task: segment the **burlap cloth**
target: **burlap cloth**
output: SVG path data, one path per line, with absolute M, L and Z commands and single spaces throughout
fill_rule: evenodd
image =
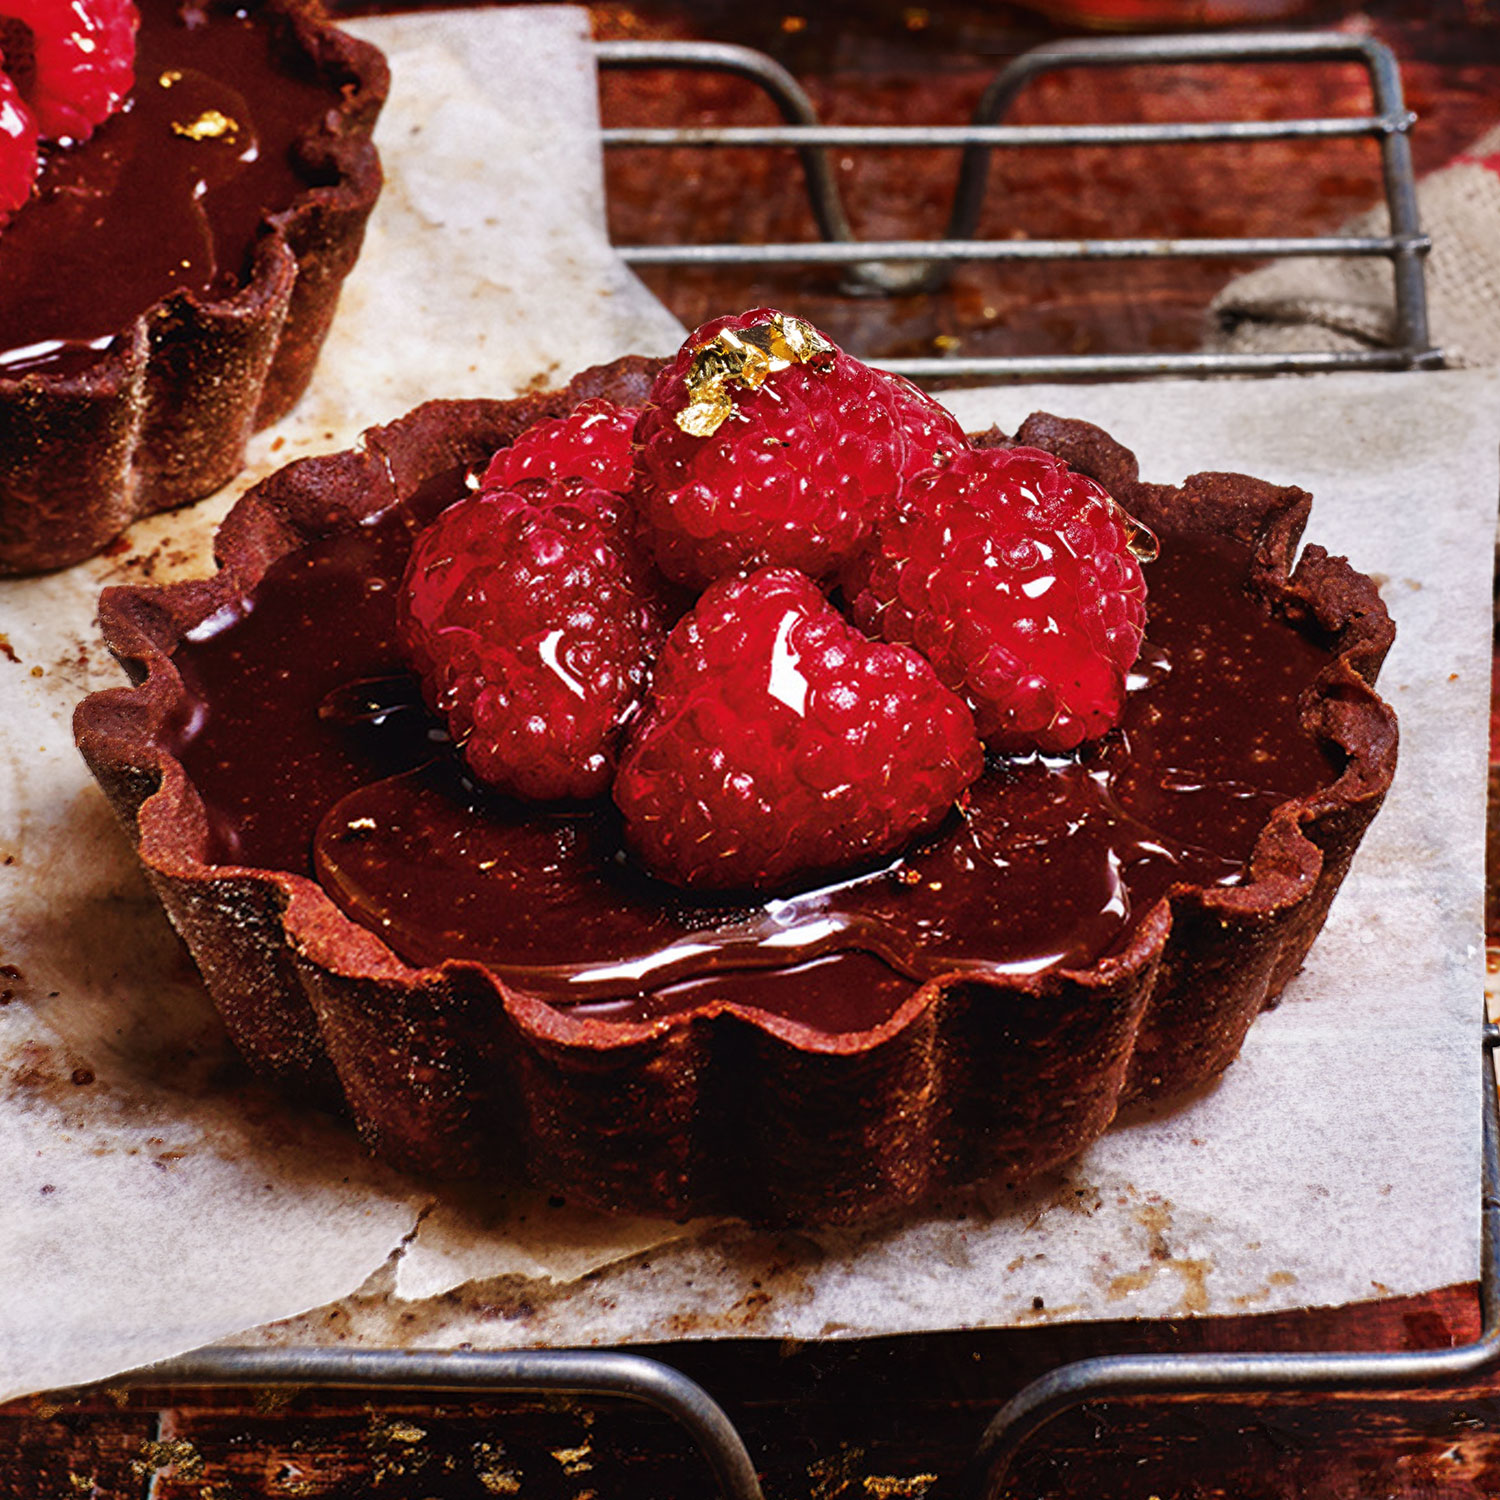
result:
M 1351 350 L 1394 345 L 1397 341 L 1391 265 L 1384 258 L 1297 257 L 1283 260 L 1235 279 L 1213 300 L 1208 348 L 1226 352 Z M 1496 127 L 1447 165 L 1418 183 L 1420 222 L 1433 241 L 1426 272 L 1431 338 L 1452 368 L 1500 363 L 1500 127 Z M 1349 234 L 1386 234 L 1390 228 L 1384 205 L 1342 226 Z

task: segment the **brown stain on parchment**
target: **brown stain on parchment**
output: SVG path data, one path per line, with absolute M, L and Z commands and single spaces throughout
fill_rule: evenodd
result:
M 1239 1308 L 1252 1308 L 1268 1300 L 1273 1289 L 1294 1285 L 1298 1279 L 1294 1273 L 1287 1271 L 1276 1271 L 1268 1274 L 1264 1285 L 1256 1290 L 1233 1298 L 1232 1305 Z
M 1182 1280 L 1181 1300 L 1176 1311 L 1185 1314 L 1202 1314 L 1208 1309 L 1207 1277 L 1214 1267 L 1211 1259 L 1176 1256 L 1166 1238 L 1172 1224 L 1172 1203 L 1164 1201 L 1145 1203 L 1135 1215 L 1137 1221 L 1147 1232 L 1148 1261 L 1137 1270 L 1113 1276 L 1105 1287 L 1110 1300 L 1121 1300 L 1153 1283 L 1162 1270 L 1170 1270 Z
M 1078 1216 L 1091 1217 L 1102 1205 L 1102 1194 L 1095 1185 L 1065 1175 L 1049 1193 L 1034 1206 L 1024 1226 L 1028 1230 L 1034 1229 L 1050 1212 L 1059 1211 Z
M 807 1301 L 813 1296 L 812 1273 L 826 1256 L 822 1246 L 794 1234 L 735 1236 L 734 1256 L 758 1267 L 749 1290 L 728 1308 L 704 1315 L 690 1310 L 674 1314 L 665 1322 L 670 1336 L 679 1337 L 731 1332 L 749 1335 L 764 1332 L 773 1314 L 790 1305 Z
M 123 674 L 102 644 L 79 639 L 64 642 L 64 650 L 47 666 L 45 675 L 52 680 L 52 692 L 71 698 L 79 698 L 100 688 L 119 685 L 124 679 Z M 40 669 L 33 669 L 35 676 Z

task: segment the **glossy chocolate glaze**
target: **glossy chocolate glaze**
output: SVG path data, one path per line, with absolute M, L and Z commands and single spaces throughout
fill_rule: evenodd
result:
M 452 477 L 361 531 L 298 550 L 274 565 L 244 609 L 210 620 L 174 657 L 196 708 L 175 749 L 205 801 L 211 830 L 208 860 L 314 874 L 336 902 L 413 965 L 465 957 L 485 964 L 514 986 L 605 1019 L 642 1021 L 714 1002 L 743 1004 L 843 1033 L 886 1021 L 923 980 L 957 971 L 1032 973 L 1054 966 L 1080 969 L 1125 946 L 1140 916 L 1176 882 L 1231 885 L 1241 879 L 1257 835 L 1275 804 L 1330 783 L 1338 764 L 1299 724 L 1299 698 L 1330 657 L 1244 592 L 1247 552 L 1221 539 L 1168 535 L 1148 572 L 1149 630 L 1121 727 L 1076 758 L 997 758 L 939 832 L 899 857 L 813 890 L 705 904 L 646 877 L 622 854 L 610 808 L 540 809 L 490 799 L 467 785 L 441 729 L 427 717 L 395 643 L 392 600 L 414 528 L 458 487 Z
M 127 105 L 80 147 L 50 147 L 33 197 L 0 234 L 0 374 L 74 374 L 88 367 L 134 318 L 177 289 L 216 298 L 232 295 L 243 283 L 260 223 L 267 213 L 287 208 L 310 181 L 292 162 L 292 146 L 338 100 L 327 83 L 292 63 L 269 25 L 226 9 L 180 0 L 139 0 L 142 17 L 132 95 Z

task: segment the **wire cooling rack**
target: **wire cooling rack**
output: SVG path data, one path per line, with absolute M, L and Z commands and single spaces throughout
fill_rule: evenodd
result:
M 1429 342 L 1423 264 L 1431 242 L 1420 230 L 1409 137 L 1414 116 L 1405 108 L 1397 60 L 1379 41 L 1333 33 L 1256 33 L 1058 41 L 1026 52 L 996 74 L 967 126 L 831 126 L 820 124 L 809 96 L 785 69 L 761 52 L 724 44 L 614 41 L 595 44 L 599 63 L 607 69 L 685 69 L 733 74 L 755 83 L 773 100 L 786 123 L 779 126 L 604 130 L 605 147 L 793 147 L 801 158 L 810 206 L 822 238 L 804 242 L 748 245 L 735 243 L 616 246 L 625 261 L 638 266 L 846 266 L 846 290 L 876 295 L 938 289 L 958 263 L 1215 258 L 1258 260 L 1296 256 L 1387 258 L 1394 268 L 1395 339 L 1390 347 L 1328 352 L 1184 353 L 881 360 L 883 366 L 913 378 L 1023 379 L 1176 374 L 1257 374 L 1358 369 L 1406 369 L 1439 365 L 1442 356 Z M 1050 147 L 1169 145 L 1369 137 L 1379 141 L 1389 233 L 1382 235 L 1026 240 L 977 238 L 994 150 Z M 1374 114 L 1290 120 L 1023 126 L 1001 123 L 1018 95 L 1039 77 L 1065 69 L 1246 62 L 1302 65 L 1356 62 L 1369 78 Z M 938 240 L 862 241 L 854 238 L 828 153 L 831 148 L 962 148 L 957 185 L 946 236 Z
M 887 367 L 913 377 L 1050 378 L 1424 368 L 1442 363 L 1428 336 L 1422 259 L 1431 245 L 1420 229 L 1408 137 L 1410 127 L 1395 59 L 1379 42 L 1340 35 L 1259 34 L 1056 42 L 1024 54 L 996 76 L 967 127 L 839 127 L 822 125 L 801 86 L 772 59 L 748 49 L 714 44 L 613 42 L 595 44 L 604 68 L 708 69 L 748 77 L 772 96 L 786 123 L 781 126 L 606 130 L 606 147 L 793 147 L 800 155 L 819 240 L 796 244 L 620 246 L 631 264 L 666 266 L 845 265 L 849 290 L 876 295 L 935 289 L 960 261 L 1109 260 L 1191 257 L 1379 256 L 1393 264 L 1396 341 L 1388 348 L 1323 353 L 1175 354 L 891 360 Z M 976 239 L 993 151 L 1034 147 L 1232 142 L 1368 136 L 1380 141 L 1389 234 L 1352 236 L 997 241 Z M 1483 1034 L 1482 1334 L 1474 1344 L 1425 1353 L 1287 1353 L 1105 1356 L 1063 1365 L 1029 1384 L 998 1412 L 977 1444 L 964 1480 L 974 1500 L 998 1495 L 1017 1452 L 1054 1415 L 1089 1400 L 1199 1393 L 1407 1390 L 1473 1379 L 1500 1366 L 1500 1122 L 1491 1055 L 1500 1041 L 1500 1028 L 1488 1025 Z M 558 1350 L 509 1352 L 210 1348 L 135 1372 L 130 1383 L 155 1387 L 295 1387 L 440 1393 L 543 1393 L 628 1398 L 675 1418 L 707 1460 L 723 1494 L 734 1500 L 763 1500 L 755 1465 L 737 1428 L 703 1387 L 660 1360 L 616 1352 Z M 1038 76 L 1063 68 L 1245 61 L 1295 64 L 1357 62 L 1368 72 L 1376 112 L 1368 116 L 1290 120 L 1021 127 L 1001 123 L 1017 94 Z M 957 187 L 947 235 L 934 241 L 860 241 L 853 236 L 827 153 L 830 147 L 961 147 Z

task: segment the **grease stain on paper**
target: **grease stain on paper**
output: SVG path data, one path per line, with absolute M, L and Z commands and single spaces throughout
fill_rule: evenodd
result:
M 1147 1233 L 1147 1261 L 1136 1270 L 1117 1274 L 1108 1279 L 1105 1290 L 1110 1301 L 1122 1300 L 1152 1285 L 1163 1270 L 1174 1272 L 1181 1280 L 1181 1297 L 1175 1312 L 1183 1314 L 1202 1314 L 1209 1308 L 1208 1277 L 1214 1267 L 1210 1257 L 1188 1257 L 1175 1254 L 1167 1238 L 1172 1225 L 1172 1203 L 1164 1201 L 1152 1201 L 1142 1205 L 1133 1218 Z

